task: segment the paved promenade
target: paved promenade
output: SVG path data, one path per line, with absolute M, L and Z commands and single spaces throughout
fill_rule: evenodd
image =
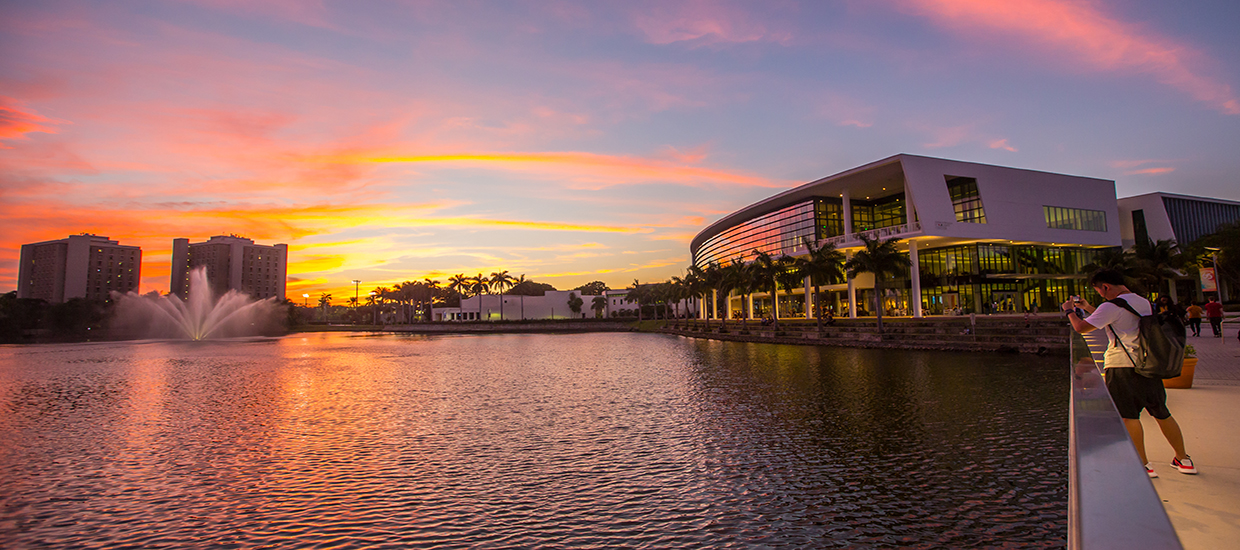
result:
M 1201 338 L 1188 337 L 1188 343 L 1195 347 L 1199 358 L 1192 389 L 1167 389 L 1169 408 L 1183 430 L 1187 449 L 1201 473 L 1194 476 L 1181 474 L 1169 465 L 1175 455 L 1151 417 L 1143 415 L 1147 455 L 1161 477 L 1151 480 L 1186 550 L 1210 550 L 1240 547 L 1240 439 L 1237 435 L 1240 431 L 1240 342 L 1236 334 L 1240 327 L 1240 319 L 1231 316 L 1224 325 L 1225 338 L 1212 338 L 1209 326 L 1203 327 Z M 1100 330 L 1086 335 L 1095 359 L 1100 361 L 1107 340 Z

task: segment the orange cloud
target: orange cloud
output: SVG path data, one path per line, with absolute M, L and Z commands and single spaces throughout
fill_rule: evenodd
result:
M 0 141 L 7 140 L 22 140 L 29 139 L 26 134 L 37 132 L 53 134 L 57 132 L 53 125 L 66 123 L 62 121 L 50 119 L 22 106 L 21 102 L 9 97 L 0 96 Z M 10 147 L 0 142 L 0 149 L 6 149 Z
M 1198 55 L 1187 45 L 1109 16 L 1088 3 L 1063 0 L 913 0 L 908 4 L 916 11 L 942 24 L 974 36 L 982 29 L 1002 33 L 1004 40 L 1020 37 L 1056 48 L 1070 54 L 1073 59 L 1093 69 L 1146 73 L 1229 115 L 1240 114 L 1240 101 L 1229 85 L 1190 64 Z
M 603 186 L 625 184 L 674 182 L 689 185 L 725 184 L 764 187 L 783 187 L 788 184 L 760 177 L 719 170 L 648 159 L 579 152 L 549 152 L 545 153 L 466 153 L 427 155 L 383 155 L 348 157 L 318 157 L 322 162 L 393 163 L 423 163 L 468 164 L 487 166 L 501 166 L 507 169 L 533 167 L 551 170 L 568 170 L 580 172 L 581 180 Z

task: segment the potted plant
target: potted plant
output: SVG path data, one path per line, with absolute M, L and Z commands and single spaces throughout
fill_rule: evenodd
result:
M 1183 361 L 1181 375 L 1177 377 L 1163 380 L 1164 388 L 1171 388 L 1186 389 L 1191 388 L 1195 371 L 1195 367 L 1198 361 L 1194 347 L 1190 344 L 1185 346 L 1185 357 Z

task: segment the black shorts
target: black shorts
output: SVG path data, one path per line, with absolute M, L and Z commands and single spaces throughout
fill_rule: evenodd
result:
M 1136 373 L 1134 368 L 1128 367 L 1106 368 L 1104 374 L 1105 382 L 1110 395 L 1121 417 L 1127 419 L 1139 419 L 1142 408 L 1157 419 L 1165 419 L 1171 416 L 1166 404 L 1166 394 L 1162 380 L 1147 378 Z

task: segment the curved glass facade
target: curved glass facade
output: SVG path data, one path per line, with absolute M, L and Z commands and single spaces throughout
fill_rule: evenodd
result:
M 755 251 L 760 251 L 776 256 L 787 254 L 802 246 L 803 237 L 814 241 L 820 234 L 816 226 L 827 225 L 826 212 L 819 204 L 820 199 L 810 199 L 773 212 L 739 223 L 706 240 L 694 253 L 695 266 L 704 267 L 712 263 L 724 264 L 733 260 L 750 261 L 756 256 Z M 816 223 L 817 217 L 823 217 L 822 224 Z M 816 217 L 817 210 L 821 215 Z

